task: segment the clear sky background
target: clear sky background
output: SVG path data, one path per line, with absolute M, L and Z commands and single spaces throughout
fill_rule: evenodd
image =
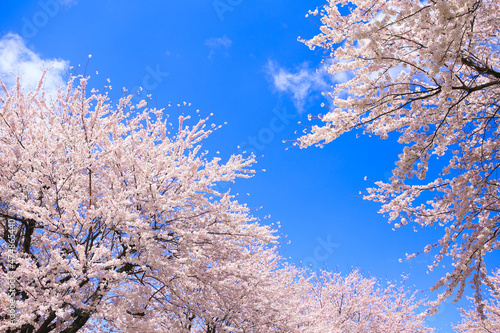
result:
M 47 80 L 47 87 L 61 84 L 74 67 L 82 75 L 90 55 L 87 71 L 91 87 L 102 88 L 110 77 L 113 98 L 119 97 L 124 86 L 131 91 L 143 86 L 142 94 L 152 94 L 150 105 L 161 107 L 186 101 L 193 104 L 185 113 L 213 113 L 212 122 L 225 125 L 207 140 L 205 147 L 227 159 L 232 153 L 253 152 L 258 156 L 257 173 L 252 179 L 240 181 L 231 187 L 241 201 L 255 208 L 254 215 L 261 217 L 272 215 L 262 223 L 281 223 L 281 252 L 290 262 L 347 273 L 357 267 L 366 275 L 381 279 L 400 279 L 402 274 L 409 274 L 407 285 L 423 291 L 430 300 L 438 295 L 427 291 L 443 272 L 425 274 L 434 254 L 422 255 L 409 262 L 398 263 L 406 254 L 422 250 L 426 244 L 437 241 L 441 230 L 414 232 L 410 225 L 396 230 L 377 212 L 380 206 L 376 203 L 364 201 L 359 193 L 371 185 L 371 180 L 387 180 L 402 147 L 397 144 L 395 135 L 386 140 L 349 133 L 323 148 L 300 149 L 291 145 L 308 123 L 307 114 L 325 113 L 320 103 L 329 103 L 320 94 L 342 76 L 335 78 L 316 72 L 324 55 L 321 51 L 315 52 L 296 40 L 299 36 L 311 38 L 318 33 L 318 26 L 305 17 L 308 10 L 323 5 L 325 0 L 287 1 L 212 0 L 204 1 L 142 0 L 72 0 L 4 1 L 0 4 L 0 73 L 23 72 L 26 84 L 34 84 L 40 75 L 40 66 L 54 66 Z M 446 303 L 430 321 L 443 332 L 450 332 L 449 323 L 460 320 L 455 304 Z M 175 118 L 179 112 L 176 107 L 165 110 Z M 8 74 L 4 79 L 9 83 L 14 75 Z

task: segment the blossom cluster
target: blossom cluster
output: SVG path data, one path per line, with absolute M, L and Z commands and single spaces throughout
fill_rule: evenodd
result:
M 331 98 L 329 112 L 319 117 L 320 123 L 307 130 L 297 143 L 301 147 L 327 144 L 344 133 L 358 129 L 385 139 L 392 133 L 396 133 L 398 140 L 404 147 L 389 182 L 380 181 L 370 188 L 365 198 L 382 204 L 381 213 L 387 214 L 396 228 L 410 224 L 417 230 L 428 227 L 437 228 L 443 231 L 442 237 L 427 246 L 423 252 L 436 251 L 431 270 L 439 265 L 451 263 L 450 272 L 441 278 L 433 287 L 444 291 L 438 296 L 437 305 L 455 293 L 455 300 L 462 297 L 466 286 L 469 281 L 476 291 L 477 305 L 481 303 L 480 287 L 488 273 L 484 255 L 500 248 L 498 212 L 500 212 L 500 182 L 497 169 L 500 165 L 499 95 L 500 91 L 500 51 L 499 42 L 500 2 L 496 0 L 444 0 L 430 1 L 408 0 L 330 0 L 323 9 L 309 12 L 321 19 L 321 33 L 309 40 L 299 39 L 312 49 L 323 48 L 327 56 L 327 71 L 333 75 L 346 71 L 352 73 L 352 79 L 335 86 L 327 95 Z

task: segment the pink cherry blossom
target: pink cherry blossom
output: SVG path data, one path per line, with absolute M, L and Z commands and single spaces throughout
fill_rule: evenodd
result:
M 387 214 L 396 227 L 411 225 L 417 230 L 430 227 L 442 230 L 442 237 L 426 247 L 425 252 L 436 251 L 434 263 L 428 267 L 432 269 L 442 264 L 448 265 L 449 273 L 442 277 L 433 288 L 441 290 L 435 306 L 454 294 L 456 299 L 461 299 L 468 281 L 480 295 L 480 287 L 488 272 L 484 257 L 488 253 L 498 249 L 500 245 L 498 220 L 500 188 L 498 175 L 500 143 L 499 136 L 500 53 L 499 42 L 500 2 L 495 0 L 443 0 L 429 1 L 407 0 L 330 0 L 324 8 L 309 13 L 319 17 L 321 33 L 309 40 L 299 39 L 312 49 L 323 48 L 326 54 L 325 66 L 331 75 L 349 71 L 353 78 L 337 85 L 328 95 L 331 99 L 329 111 L 318 119 L 323 123 L 312 126 L 296 143 L 301 147 L 326 144 L 347 132 L 359 129 L 384 139 L 393 134 L 404 147 L 389 182 L 378 181 L 375 188 L 369 188 L 365 199 L 382 203 L 381 213 Z M 437 171 L 430 176 L 426 175 L 429 169 Z
M 36 90 L 24 92 L 19 80 L 11 91 L 2 82 L 3 95 L 0 99 L 0 216 L 3 237 L 0 243 L 0 301 L 5 305 L 15 302 L 14 314 L 4 305 L 0 311 L 0 332 L 135 332 L 263 332 L 338 332 L 368 330 L 372 332 L 428 332 L 418 311 L 419 303 L 404 290 L 391 285 L 384 288 L 354 272 L 344 278 L 337 274 L 324 273 L 319 277 L 287 264 L 278 254 L 275 230 L 262 224 L 229 191 L 221 193 L 217 184 L 251 176 L 254 156 L 231 155 L 226 162 L 219 157 L 208 158 L 208 151 L 201 150 L 203 142 L 218 126 L 207 124 L 207 119 L 194 120 L 180 115 L 174 131 L 164 110 L 148 109 L 147 103 L 131 104 L 132 95 L 124 96 L 114 106 L 105 93 L 87 92 L 87 77 L 74 77 L 53 96 L 45 94 L 43 76 Z M 10 246 L 15 250 L 15 260 L 10 268 Z

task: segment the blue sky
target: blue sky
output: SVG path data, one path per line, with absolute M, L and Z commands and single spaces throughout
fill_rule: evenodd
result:
M 164 107 L 170 102 L 175 105 L 184 101 L 192 103 L 191 112 L 200 109 L 200 114 L 213 113 L 211 120 L 216 124 L 227 123 L 207 140 L 207 148 L 226 157 L 234 153 L 253 152 L 258 156 L 257 170 L 266 169 L 249 180 L 242 180 L 232 187 L 240 200 L 255 208 L 255 216 L 272 215 L 262 223 L 281 223 L 282 253 L 294 263 L 347 272 L 358 266 L 364 274 L 383 279 L 399 279 L 402 274 L 411 274 L 406 284 L 425 291 L 439 278 L 439 272 L 427 275 L 426 271 L 433 255 L 420 256 L 410 262 L 398 263 L 406 254 L 422 250 L 425 245 L 436 240 L 441 232 L 424 230 L 416 233 L 409 226 L 395 231 L 377 211 L 380 205 L 362 200 L 359 192 L 371 185 L 370 180 L 387 180 L 401 149 L 393 136 L 383 141 L 365 136 L 356 139 L 355 133 L 349 133 L 323 148 L 300 149 L 291 145 L 307 123 L 307 113 L 315 115 L 325 111 L 320 106 L 325 101 L 320 92 L 342 77 L 333 78 L 316 72 L 324 55 L 321 51 L 315 52 L 296 40 L 300 36 L 311 39 L 318 31 L 318 27 L 304 16 L 308 10 L 323 5 L 325 0 L 289 1 L 279 0 L 264 2 L 241 0 L 178 1 L 140 0 L 42 0 L 37 1 L 2 1 L 0 15 L 0 73 L 23 72 L 26 85 L 34 84 L 40 74 L 39 67 L 52 64 L 54 69 L 46 82 L 48 86 L 60 84 L 74 66 L 81 75 L 91 53 L 87 71 L 92 77 L 90 84 L 100 89 L 110 77 L 114 98 L 119 97 L 122 87 L 132 90 L 143 87 L 142 95 L 151 94 L 153 106 Z M 460 318 L 454 304 L 446 303 L 431 321 L 445 332 L 450 321 L 456 321 Z M 174 116 L 178 114 L 177 107 L 166 110 Z M 436 293 L 427 293 L 428 297 L 436 297 Z

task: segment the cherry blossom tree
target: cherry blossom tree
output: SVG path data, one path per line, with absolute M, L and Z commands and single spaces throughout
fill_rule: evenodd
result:
M 422 301 L 415 301 L 415 294 L 409 295 L 403 286 L 399 286 L 389 282 L 385 288 L 379 286 L 375 279 L 364 278 L 357 270 L 344 277 L 339 273 L 333 273 L 324 271 L 319 275 L 314 274 L 308 279 L 309 283 L 304 287 L 305 294 L 301 297 L 308 306 L 303 316 L 306 320 L 307 332 L 330 332 L 334 333 L 353 332 L 393 333 L 398 332 L 432 332 L 433 330 L 424 325 L 425 313 L 418 314 L 418 309 Z
M 73 77 L 65 88 L 59 89 L 56 97 L 50 98 L 43 89 L 43 77 L 36 90 L 24 93 L 19 80 L 12 91 L 2 85 L 0 139 L 0 213 L 3 229 L 1 282 L 4 302 L 7 297 L 8 281 L 15 278 L 16 321 L 1 321 L 0 332 L 75 332 L 83 328 L 100 332 L 101 322 L 118 330 L 130 332 L 170 331 L 181 332 L 193 327 L 204 327 L 208 333 L 230 324 L 244 327 L 251 316 L 251 307 L 241 311 L 242 299 L 276 267 L 275 236 L 270 227 L 259 225 L 246 206 L 238 203 L 229 193 L 218 193 L 215 184 L 251 176 L 254 157 L 231 156 L 225 163 L 218 157 L 208 159 L 200 144 L 216 127 L 206 125 L 206 118 L 189 125 L 189 117 L 179 116 L 177 134 L 169 135 L 170 126 L 163 110 L 144 109 L 146 102 L 131 106 L 131 95 L 121 98 L 116 106 L 112 106 L 106 94 L 86 94 L 87 78 Z M 11 240 L 16 250 L 15 269 L 8 270 L 7 249 Z M 17 225 L 10 231 L 8 221 Z
M 331 100 L 327 113 L 318 117 L 320 122 L 305 133 L 296 143 L 301 147 L 326 144 L 347 132 L 357 129 L 384 139 L 393 132 L 404 147 L 389 182 L 375 182 L 376 187 L 368 189 L 365 199 L 382 203 L 381 213 L 387 213 L 396 228 L 410 224 L 417 230 L 429 227 L 441 229 L 444 233 L 439 240 L 425 247 L 422 252 L 436 251 L 434 263 L 429 266 L 431 270 L 441 264 L 453 266 L 434 286 L 433 290 L 441 290 L 436 305 L 455 293 L 455 300 L 460 299 L 468 282 L 474 285 L 476 304 L 481 304 L 481 283 L 488 273 L 484 256 L 499 248 L 499 183 L 498 175 L 500 142 L 498 130 L 500 81 L 499 42 L 500 2 L 495 0 L 397 0 L 330 0 L 325 6 L 309 13 L 321 17 L 321 33 L 309 40 L 298 38 L 312 49 L 321 48 L 326 54 L 325 68 L 330 74 L 349 73 L 350 80 L 336 85 L 327 95 Z
M 475 333 L 487 333 L 500 332 L 500 270 L 497 270 L 492 276 L 488 276 L 486 280 L 489 287 L 489 291 L 491 298 L 485 302 L 483 311 L 479 312 L 474 310 L 467 310 L 469 311 L 462 310 L 462 314 L 464 318 L 461 324 L 456 326 L 455 329 L 460 332 Z
M 174 135 L 164 110 L 148 109 L 146 101 L 132 106 L 131 95 L 123 97 L 113 106 L 106 93 L 88 92 L 86 77 L 74 77 L 52 97 L 45 93 L 43 76 L 36 90 L 24 91 L 19 79 L 11 91 L 0 81 L 2 89 L 0 119 L 0 215 L 2 230 L 0 273 L 0 331 L 10 333 L 81 332 L 337 332 L 369 330 L 373 332 L 428 332 L 423 323 L 424 317 L 416 312 L 420 303 L 393 286 L 379 288 L 374 281 L 354 272 L 345 278 L 327 272 L 318 278 L 303 270 L 289 265 L 277 254 L 275 230 L 260 224 L 245 205 L 241 204 L 230 194 L 217 191 L 217 184 L 251 176 L 254 156 L 232 155 L 226 163 L 202 150 L 202 143 L 217 127 L 207 125 L 207 119 L 200 119 L 189 125 L 189 116 L 180 116 Z M 14 301 L 14 313 L 7 306 Z

